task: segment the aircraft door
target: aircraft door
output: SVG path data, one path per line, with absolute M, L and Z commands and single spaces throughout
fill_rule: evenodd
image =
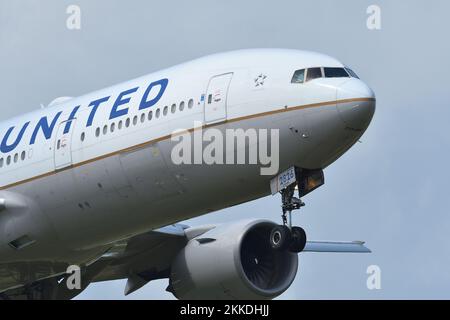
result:
M 227 74 L 218 75 L 211 78 L 208 85 L 206 96 L 204 100 L 204 109 L 205 123 L 207 124 L 221 121 L 226 120 L 227 114 L 227 96 L 229 87 L 233 74 L 234 73 L 225 73 Z
M 64 121 L 59 124 L 57 132 L 55 137 L 54 150 L 54 158 L 55 170 L 59 170 L 72 165 L 72 135 L 75 125 L 76 119 L 71 119 L 73 120 Z

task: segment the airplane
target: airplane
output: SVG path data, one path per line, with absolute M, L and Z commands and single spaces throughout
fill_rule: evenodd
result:
M 287 49 L 245 49 L 206 56 L 75 98 L 59 97 L 45 107 L 0 123 L 0 299 L 72 299 L 93 282 L 127 279 L 124 293 L 129 294 L 155 279 L 168 279 L 167 290 L 179 299 L 273 299 L 288 289 L 296 277 L 299 252 L 335 252 L 366 253 L 371 251 L 361 241 L 309 241 L 303 228 L 291 224 L 291 213 L 304 205 L 302 197 L 324 184 L 323 170 L 339 158 L 357 142 L 369 126 L 375 111 L 376 100 L 374 92 L 347 66 L 336 59 L 320 53 Z M 185 129 L 185 135 L 195 135 L 198 130 L 268 129 L 277 131 L 279 163 L 272 174 L 261 174 L 261 165 L 191 164 L 175 164 L 171 159 L 174 146 L 174 131 Z M 277 193 L 281 194 L 281 223 L 259 218 L 193 227 L 182 224 L 185 220 Z M 67 286 L 70 266 L 79 266 L 80 285 L 74 289 Z M 235 147 L 224 152 L 237 152 Z

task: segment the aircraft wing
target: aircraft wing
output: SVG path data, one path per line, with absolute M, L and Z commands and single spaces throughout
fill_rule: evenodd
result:
M 188 243 L 184 230 L 187 226 L 180 224 L 168 226 L 113 243 L 106 252 L 88 265 L 81 268 L 81 277 L 82 281 L 80 290 L 67 290 L 66 283 L 67 275 L 59 273 L 57 276 L 41 275 L 42 279 L 25 286 L 17 285 L 15 288 L 0 292 L 0 300 L 49 299 L 71 299 L 77 295 L 93 282 L 130 278 L 128 288 L 135 289 L 124 293 L 129 293 L 139 288 L 151 280 L 167 277 L 170 265 L 175 255 Z M 38 277 L 34 275 L 43 270 L 41 264 L 28 263 L 18 266 L 14 266 L 14 272 L 26 272 L 29 278 L 29 272 L 35 271 L 32 277 Z M 12 265 L 0 265 L 0 271 L 12 271 Z M 58 266 L 58 270 L 65 270 L 67 266 Z M 55 267 L 47 266 L 48 272 L 57 268 Z
M 181 224 L 175 224 L 141 234 L 113 243 L 110 248 L 95 260 L 81 269 L 81 277 L 82 281 L 80 290 L 68 290 L 66 285 L 67 275 L 49 276 L 30 285 L 18 287 L 0 293 L 0 299 L 71 299 L 85 289 L 90 283 L 95 282 L 124 279 L 128 279 L 124 292 L 125 296 L 140 288 L 152 280 L 170 277 L 170 267 L 176 255 L 185 247 L 189 240 L 197 237 L 216 227 L 214 226 L 189 227 Z M 367 253 L 371 251 L 361 241 L 345 242 L 321 241 L 308 241 L 303 252 L 330 252 L 353 253 Z M 26 269 L 34 269 L 30 264 Z
M 166 277 L 171 263 L 174 257 L 186 244 L 188 240 L 185 235 L 184 230 L 187 226 L 178 224 L 168 226 L 145 233 L 114 244 L 98 261 L 109 261 L 108 265 L 97 275 L 93 278 L 93 282 L 121 279 L 136 276 L 143 278 L 147 283 L 148 281 Z

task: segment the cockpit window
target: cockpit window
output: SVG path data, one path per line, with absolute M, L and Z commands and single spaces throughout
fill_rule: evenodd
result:
M 340 78 L 344 77 L 346 78 L 351 77 L 359 79 L 359 78 L 354 71 L 347 67 L 344 68 L 340 67 L 314 67 L 312 68 L 296 70 L 291 80 L 291 83 L 304 83 L 314 79 L 326 77 L 324 78 Z
M 334 68 L 326 67 L 324 69 L 325 77 L 328 78 L 348 77 L 350 76 L 344 68 L 340 68 L 332 67 Z
M 322 69 L 319 67 L 315 68 L 308 68 L 307 70 L 306 81 L 309 81 L 314 79 L 321 78 L 322 76 Z
M 351 77 L 359 79 L 359 76 L 351 69 L 347 67 L 345 68 L 348 73 L 349 73 Z
M 304 83 L 305 75 L 305 70 L 306 69 L 296 70 L 292 78 L 291 83 Z

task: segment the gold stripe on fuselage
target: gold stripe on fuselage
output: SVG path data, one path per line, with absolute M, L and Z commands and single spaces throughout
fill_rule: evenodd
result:
M 324 106 L 336 104 L 345 103 L 364 101 L 375 101 L 375 98 L 356 98 L 352 99 L 348 99 L 303 105 L 294 107 L 288 107 L 271 111 L 259 113 L 227 120 L 211 124 L 203 125 L 204 126 L 189 129 L 183 132 L 192 132 L 196 130 L 203 129 L 220 125 L 227 123 L 232 123 L 271 115 L 286 112 L 304 109 Z M 68 166 L 59 170 L 52 171 L 0 187 L 0 190 L 5 190 L 31 181 L 39 179 L 61 172 L 85 165 L 94 162 L 125 152 L 129 152 L 157 142 L 159 142 L 168 139 L 175 135 L 170 134 L 142 143 L 116 151 Z

